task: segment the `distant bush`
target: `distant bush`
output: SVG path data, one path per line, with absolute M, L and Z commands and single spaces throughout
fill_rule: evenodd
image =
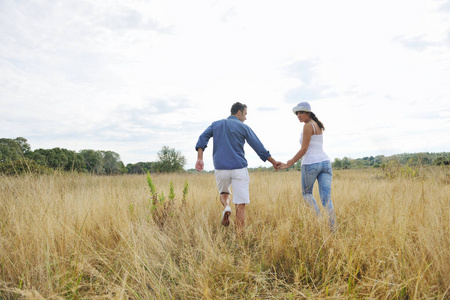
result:
M 441 166 L 446 165 L 450 165 L 450 155 L 446 155 L 444 154 L 434 159 L 433 163 L 436 165 Z
M 152 173 L 156 173 L 157 171 L 157 163 L 155 162 L 137 162 L 139 163 L 132 164 L 130 163 L 126 165 L 127 173 L 130 174 L 147 174 L 148 172 Z
M 11 161 L 8 162 L 0 163 L 0 174 L 9 176 L 13 175 L 30 174 L 50 174 L 54 171 L 47 167 L 43 166 L 32 160 L 26 159 L 19 160 Z
M 422 172 L 420 166 L 410 165 L 409 164 L 403 165 L 398 162 L 394 160 L 390 160 L 387 163 L 380 165 L 381 171 L 378 175 L 379 177 L 391 179 L 399 177 L 408 178 L 410 179 L 422 177 Z
M 403 173 L 407 173 L 414 177 L 418 176 L 414 171 L 419 166 L 423 166 L 436 165 L 440 166 L 445 165 L 450 165 L 450 153 L 446 152 L 438 153 L 426 153 L 406 153 L 389 156 L 380 155 L 373 157 L 373 156 L 354 159 L 346 157 L 342 159 L 336 158 L 332 164 L 333 169 L 349 169 L 374 168 L 384 168 L 390 175 L 392 170 L 398 171 L 399 169 L 398 165 L 404 166 Z M 396 164 L 396 169 L 391 167 Z

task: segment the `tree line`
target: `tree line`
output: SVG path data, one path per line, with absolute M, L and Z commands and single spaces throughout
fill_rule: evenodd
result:
M 187 160 L 181 152 L 164 145 L 159 152 L 157 162 L 146 162 L 130 163 L 125 166 L 118 153 L 111 151 L 100 151 L 87 149 L 77 152 L 63 148 L 41 149 L 32 150 L 26 139 L 18 136 L 16 139 L 0 138 L 0 174 L 15 174 L 26 172 L 46 173 L 52 170 L 89 173 L 106 175 L 125 174 L 139 174 L 171 172 L 183 172 Z M 354 159 L 346 157 L 333 159 L 332 165 L 334 169 L 380 168 L 392 163 L 411 166 L 428 165 L 450 165 L 450 152 L 434 153 L 425 153 L 407 153 L 388 156 L 380 155 Z M 257 168 L 249 168 L 249 172 L 267 171 L 272 167 L 259 167 Z M 287 170 L 301 170 L 301 160 Z
M 182 171 L 186 161 L 185 157 L 177 150 L 164 146 L 158 153 L 158 161 L 154 162 L 142 162 L 125 166 L 118 153 L 111 151 L 102 151 L 87 149 L 78 152 L 62 148 L 44 149 L 37 149 L 33 151 L 25 138 L 21 137 L 17 137 L 16 139 L 0 138 L 0 173 L 7 174 L 15 174 L 28 171 L 40 173 L 46 173 L 51 170 L 55 170 L 75 172 L 81 172 L 105 175 L 129 174 L 141 174 L 149 172 L 153 173 L 158 172 L 177 172 Z
M 395 163 L 400 165 L 417 166 L 421 166 L 434 165 L 438 166 L 445 165 L 450 165 L 450 152 L 433 153 L 426 152 L 422 153 L 406 153 L 389 156 L 380 155 L 353 159 L 345 157 L 343 159 L 335 158 L 331 166 L 336 169 L 348 169 L 373 168 L 381 168 L 389 164 Z
M 450 152 L 432 153 L 427 152 L 425 153 L 406 153 L 389 156 L 380 155 L 353 159 L 348 157 L 340 158 L 335 158 L 331 165 L 335 169 L 350 169 L 373 168 L 382 168 L 394 163 L 399 165 L 408 166 L 420 166 L 433 165 L 437 166 L 450 165 Z M 249 168 L 249 172 L 254 172 L 272 170 L 272 167 L 263 167 L 261 166 L 257 168 Z M 292 171 L 296 170 L 301 171 L 301 160 L 300 160 L 287 170 Z

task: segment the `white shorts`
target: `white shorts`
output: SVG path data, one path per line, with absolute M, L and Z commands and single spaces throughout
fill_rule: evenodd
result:
M 225 170 L 215 170 L 215 176 L 218 188 L 220 194 L 231 194 L 231 185 L 233 189 L 233 204 L 246 204 L 250 203 L 249 198 L 249 180 L 250 182 L 249 174 L 247 168 L 241 168 L 243 169 Z

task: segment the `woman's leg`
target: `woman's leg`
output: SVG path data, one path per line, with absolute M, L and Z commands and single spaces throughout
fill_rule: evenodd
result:
M 302 194 L 307 204 L 311 206 L 315 211 L 317 215 L 322 215 L 316 201 L 313 196 L 313 187 L 318 174 L 319 174 L 319 164 L 312 164 L 310 165 L 303 165 L 301 169 L 302 181 Z
M 334 209 L 333 203 L 331 197 L 332 170 L 330 161 L 320 163 L 322 164 L 322 169 L 317 178 L 318 180 L 320 197 L 323 206 L 326 210 L 329 216 L 330 227 L 334 228 L 336 219 Z

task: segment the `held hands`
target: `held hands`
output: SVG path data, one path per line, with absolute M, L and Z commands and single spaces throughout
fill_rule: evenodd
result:
M 293 164 L 290 159 L 287 163 L 282 163 L 279 165 L 279 169 L 281 170 L 286 169 L 292 166 Z
M 271 162 L 275 170 L 278 171 L 280 167 L 281 164 L 282 166 L 282 163 L 278 161 L 274 161 L 272 162 Z
M 287 163 L 281 163 L 283 162 L 273 160 L 271 162 L 273 166 L 276 171 L 289 168 L 289 166 L 290 168 L 293 164 L 290 159 Z M 199 172 L 203 171 L 204 167 L 204 163 L 202 159 L 198 159 L 195 165 L 195 169 Z

